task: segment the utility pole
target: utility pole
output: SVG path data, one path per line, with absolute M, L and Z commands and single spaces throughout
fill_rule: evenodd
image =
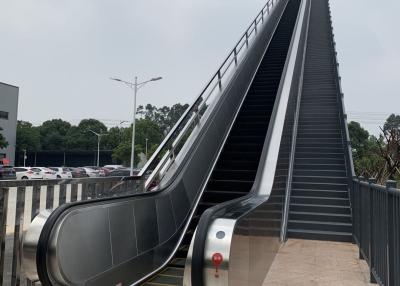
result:
M 133 114 L 132 127 L 132 141 L 131 148 L 130 169 L 130 176 L 133 176 L 134 164 L 134 157 L 135 149 L 134 151 L 135 145 L 135 131 L 136 111 L 136 99 L 138 90 L 144 86 L 146 84 L 150 82 L 157 81 L 162 79 L 162 77 L 158 77 L 142 82 L 138 83 L 138 79 L 135 75 L 134 82 L 134 83 L 122 80 L 118 78 L 109 78 L 112 80 L 124 83 L 125 84 L 129 87 L 134 90 Z

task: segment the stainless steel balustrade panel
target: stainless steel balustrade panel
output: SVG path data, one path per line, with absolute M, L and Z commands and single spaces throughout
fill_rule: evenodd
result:
M 2 275 L 0 278 L 0 285 L 33 285 L 31 281 L 27 280 L 24 272 L 36 272 L 35 256 L 32 256 L 32 261 L 34 266 L 33 270 L 25 268 L 21 264 L 21 258 L 24 254 L 21 250 L 22 247 L 21 242 L 22 238 L 26 236 L 26 231 L 29 225 L 39 211 L 46 209 L 51 210 L 59 204 L 59 185 L 67 185 L 66 193 L 71 200 L 81 200 L 81 184 L 85 182 L 89 184 L 98 181 L 106 181 L 109 185 L 111 189 L 116 184 L 121 182 L 121 178 L 86 178 L 84 179 L 71 179 L 65 180 L 61 179 L 53 180 L 24 180 L 0 181 L 0 204 L 2 207 L 0 210 L 0 219 L 2 222 L 2 230 L 4 230 L 4 234 L 0 234 L 0 239 L 3 251 L 0 260 L 0 272 Z M 116 192 L 111 194 L 100 194 L 103 195 L 117 195 Z M 70 189 L 70 197 L 68 194 Z

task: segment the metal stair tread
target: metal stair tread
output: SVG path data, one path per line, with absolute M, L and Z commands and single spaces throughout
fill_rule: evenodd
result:
M 350 226 L 353 224 L 349 223 L 337 222 L 319 221 L 301 220 L 293 220 L 289 219 L 289 222 L 296 223 L 312 224 L 316 225 L 320 224 L 324 225 L 328 225 L 345 226 Z

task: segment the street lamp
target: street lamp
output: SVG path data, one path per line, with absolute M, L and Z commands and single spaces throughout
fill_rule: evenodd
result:
M 134 155 L 135 135 L 135 130 L 136 110 L 136 99 L 138 90 L 144 86 L 146 84 L 150 82 L 157 81 L 162 79 L 162 77 L 156 77 L 146 81 L 138 83 L 138 80 L 136 76 L 135 79 L 134 83 L 122 80 L 118 78 L 109 78 L 112 80 L 120 82 L 125 84 L 129 87 L 134 90 L 134 105 L 133 112 L 132 133 L 132 143 L 131 148 L 130 169 L 130 176 L 133 176 L 134 162 Z
M 23 148 L 24 155 L 23 164 L 25 168 L 26 164 L 26 160 L 27 158 L 26 151 L 28 150 L 24 149 Z
M 99 161 L 100 149 L 100 145 L 101 137 L 105 135 L 107 135 L 107 133 L 98 133 L 90 129 L 88 129 L 88 131 L 96 135 L 98 139 L 97 146 L 98 144 L 97 153 L 97 167 L 99 167 Z
M 148 140 L 150 139 L 146 138 L 145 140 L 146 140 L 145 148 L 146 162 L 148 159 Z

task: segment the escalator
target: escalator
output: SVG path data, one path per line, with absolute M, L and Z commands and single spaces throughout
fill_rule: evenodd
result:
M 186 258 L 190 243 L 198 221 L 202 214 L 206 209 L 221 203 L 247 195 L 253 185 L 266 135 L 268 130 L 269 122 L 278 90 L 299 8 L 300 0 L 291 0 L 288 4 L 268 48 L 245 98 L 208 183 L 180 247 L 174 258 L 161 272 L 147 281 L 144 285 L 182 285 Z
M 244 212 L 258 208 L 258 215 L 268 209 L 280 214 L 285 190 L 288 156 L 286 139 L 291 135 L 299 81 L 298 75 L 301 65 L 303 40 L 305 36 L 308 0 L 270 0 L 257 17 L 197 99 L 188 109 L 164 140 L 138 176 L 123 179 L 136 181 L 135 185 L 144 187 L 135 194 L 66 204 L 51 212 L 43 212 L 34 219 L 22 243 L 23 265 L 29 279 L 41 282 L 42 286 L 61 285 L 95 286 L 122 285 L 182 285 L 186 270 L 190 245 L 195 239 L 192 235 L 207 234 L 199 226 L 206 212 L 219 206 L 243 200 Z M 275 237 L 281 220 L 265 218 L 271 226 L 268 230 Z M 244 233 L 254 230 L 246 223 L 237 227 Z M 152 192 L 145 192 L 155 179 L 158 185 Z M 261 185 L 260 181 L 274 183 L 274 190 L 270 193 L 270 186 Z M 141 176 L 149 170 L 153 170 L 148 179 Z M 265 205 L 267 201 L 275 205 L 271 209 Z M 261 195 L 253 191 L 257 189 L 264 188 Z M 274 155 L 279 152 L 279 167 Z M 263 229 L 257 226 L 257 232 L 265 234 Z M 218 94 L 215 98 L 209 100 L 211 94 Z M 234 216 L 235 208 L 227 212 Z M 275 169 L 280 178 L 275 180 Z M 198 286 L 201 280 L 193 280 Z

